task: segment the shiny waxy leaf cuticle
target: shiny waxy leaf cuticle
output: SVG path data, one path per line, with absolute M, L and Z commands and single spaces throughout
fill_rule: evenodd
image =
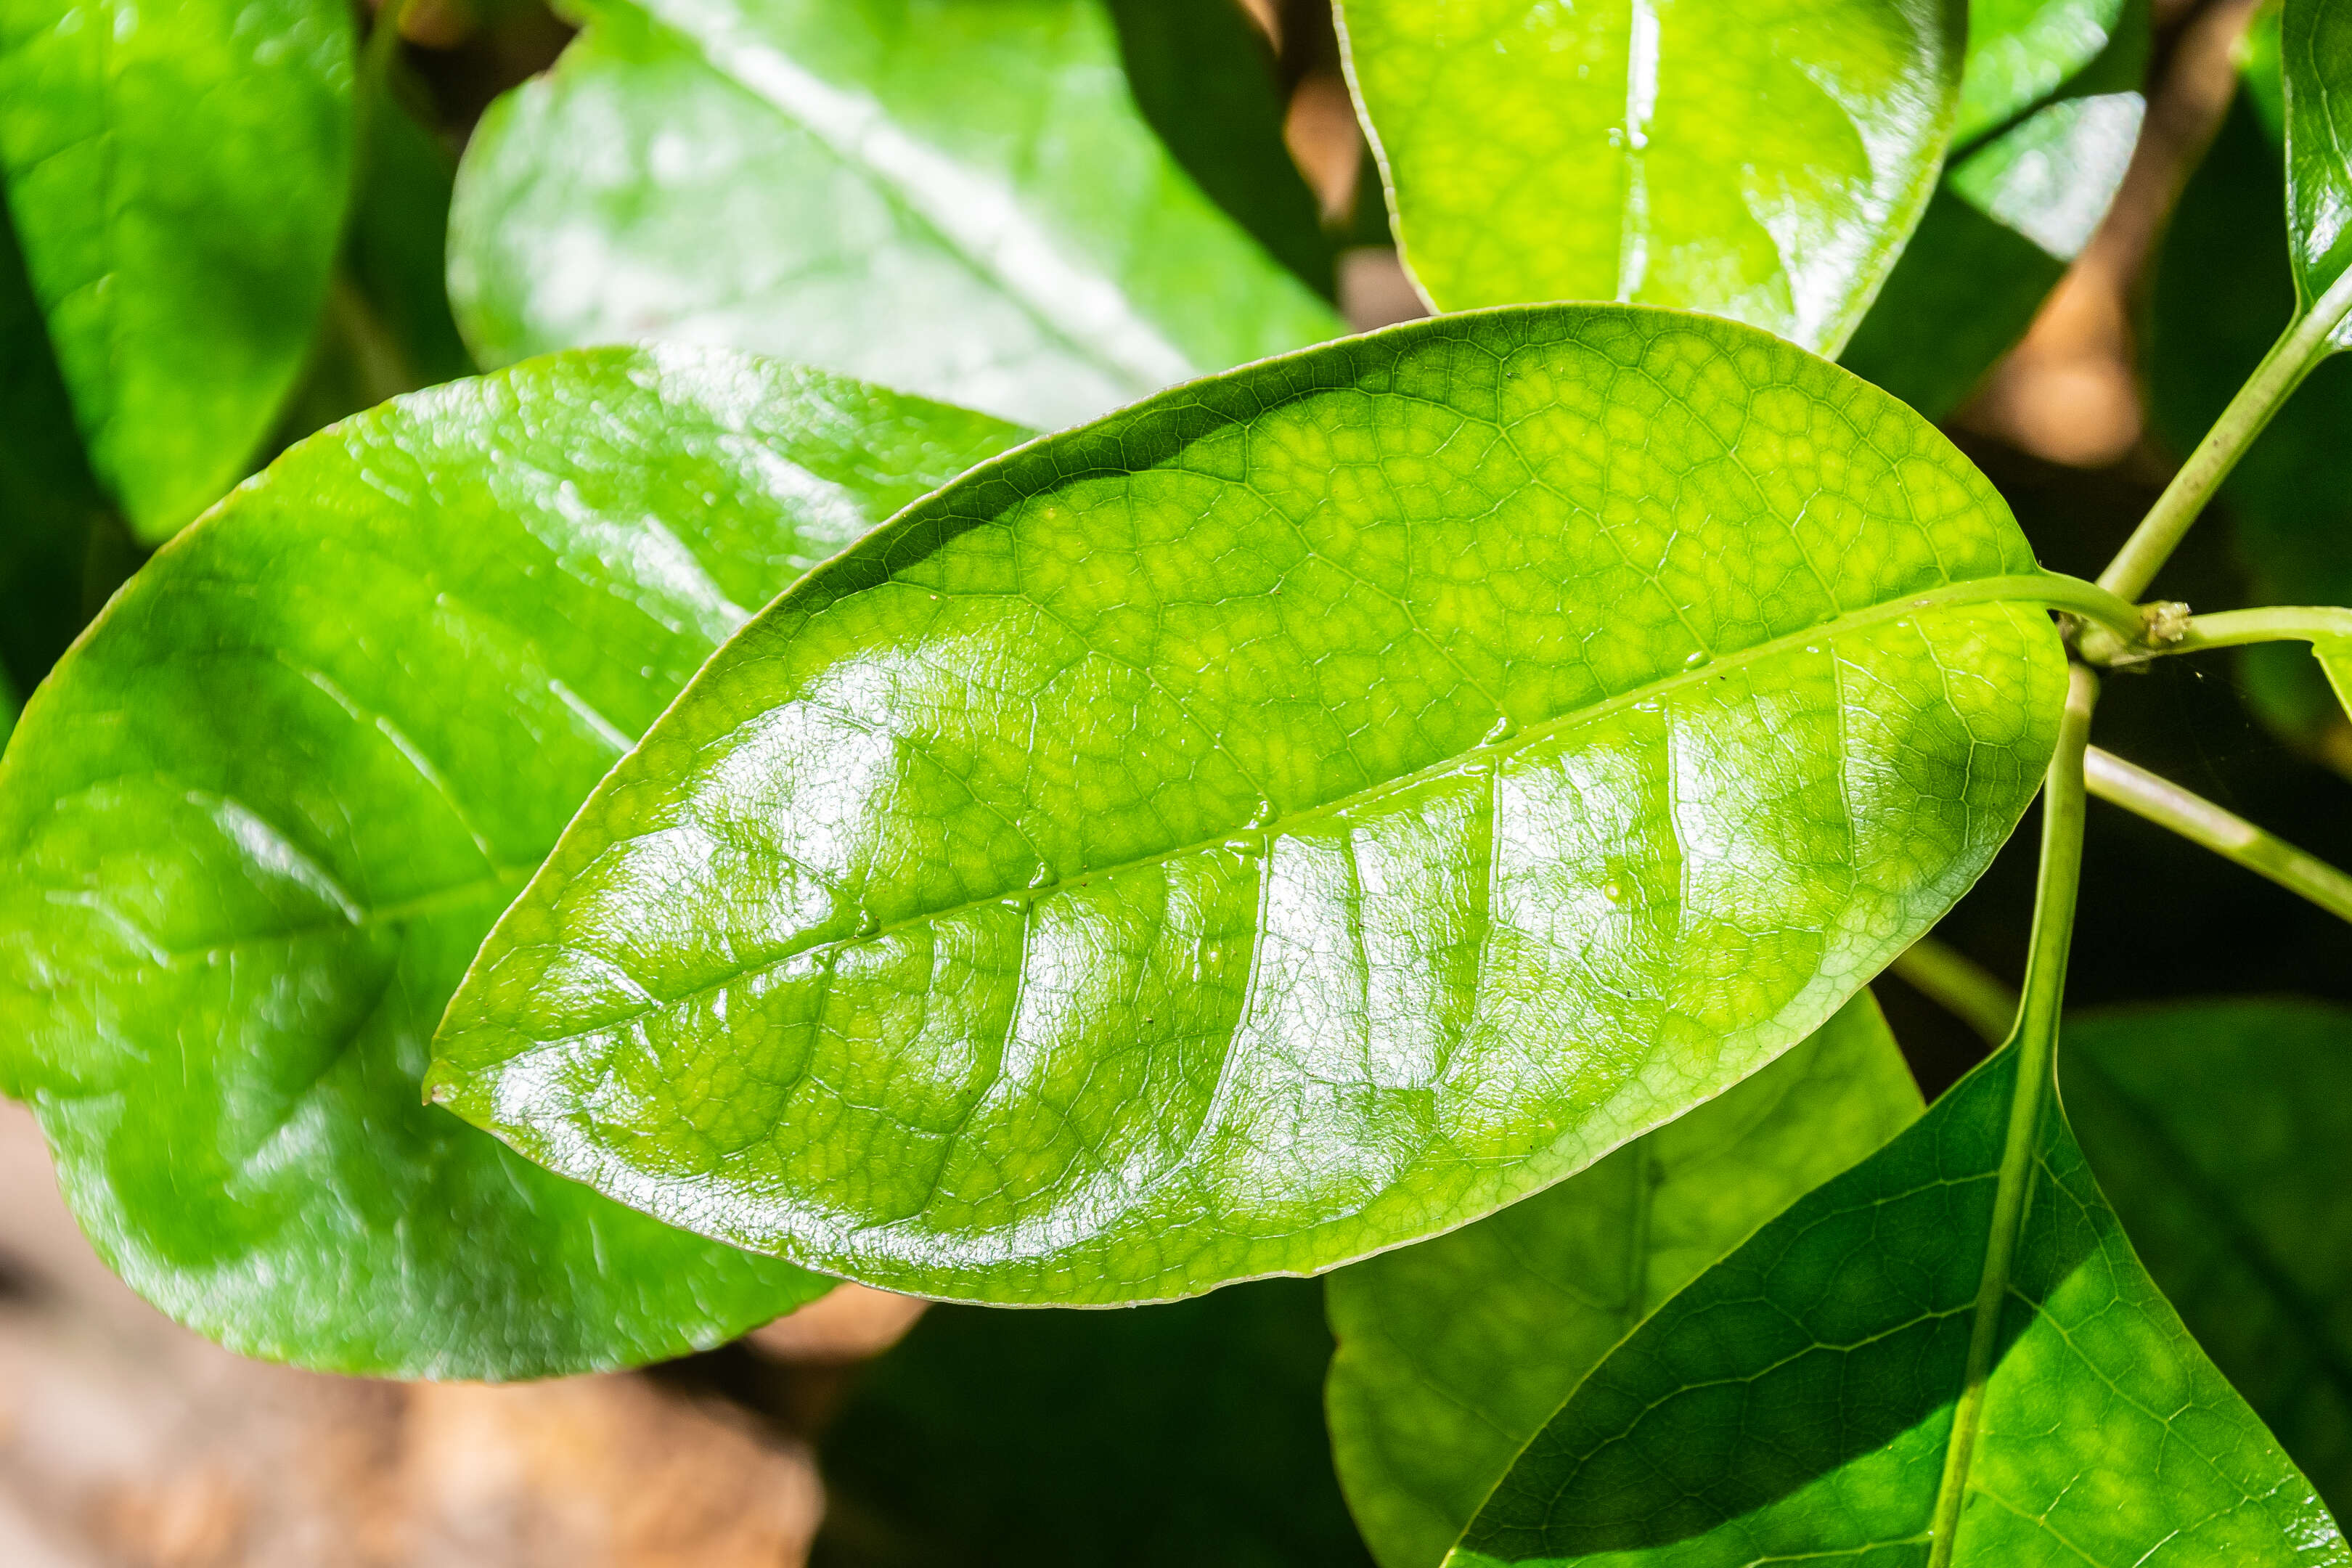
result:
M 1971 1074 L 1877 1155 L 1806 1197 L 1668 1303 L 1596 1370 L 1523 1455 L 1447 1561 L 1454 1568 L 1588 1562 L 1621 1568 L 1812 1560 L 1924 1565 L 1955 1402 L 1961 1387 L 2020 1058 L 2013 1046 Z M 2050 1095 L 2031 1149 L 2031 1184 L 1950 1561 L 1966 1565 L 2277 1563 L 2313 1568 L 2352 1562 L 2326 1510 L 2253 1414 L 2201 1352 L 2135 1257 Z
M 1597 1363 L 1651 1311 L 1788 1204 L 1872 1152 L 1920 1114 L 1920 1095 L 1874 1000 L 1864 991 L 1817 1034 L 1742 1083 L 1555 1186 L 1463 1229 L 1343 1268 L 1326 1278 L 1331 1323 L 1339 1342 L 1327 1389 L 1333 1457 L 1356 1520 L 1384 1568 L 1428 1568 L 1441 1560 L 1518 1454 Z
M 441 1030 L 434 1075 L 457 1110 L 556 1168 L 678 1222 L 881 1285 L 937 1296 L 1038 1303 L 1158 1300 L 1263 1273 L 1312 1271 L 1469 1220 L 1563 1176 L 1759 1068 L 1812 1030 L 1971 882 L 2022 810 L 2053 738 L 2063 674 L 2030 552 L 1997 495 L 1943 438 L 1891 398 L 1768 334 L 1707 317 L 1599 305 L 1497 310 L 1423 322 L 1213 377 L 977 469 L 830 563 L 740 635 L 597 793 L 483 951 Z
M 333 1371 L 493 1379 L 610 1368 L 705 1348 L 814 1296 L 831 1281 L 665 1226 L 538 1169 L 420 1098 L 427 1037 L 482 937 L 596 780 L 752 608 L 885 515 L 1025 433 L 983 416 L 729 353 L 676 349 L 572 353 L 399 400 L 300 443 L 142 570 L 34 700 L 0 766 L 0 843 L 17 869 L 0 894 L 0 1087 L 36 1106 L 69 1201 L 108 1261 L 159 1307 L 241 1351 Z
M 1328 306 L 1204 196 L 1143 120 L 1127 86 L 1107 0 L 596 0 L 583 33 L 547 77 L 517 89 L 488 113 L 462 162 L 451 229 L 451 291 L 469 342 L 487 363 L 595 342 L 688 341 L 781 355 L 1047 427 L 1073 424 L 1172 383 L 1344 332 Z
M 346 206 L 352 158 L 353 12 L 340 0 L 197 0 L 151 8 L 122 0 L 33 0 L 0 13 L 0 178 L 92 467 L 144 542 L 165 540 L 247 472 L 299 372 L 315 330 Z
M 1340 8 L 1350 83 L 1383 173 L 1402 258 L 1424 296 L 1441 310 L 1555 300 L 1621 300 L 1703 310 L 1762 327 L 1832 355 L 1855 328 L 1929 198 L 1951 130 L 1965 38 L 1964 6 L 1946 0 L 1844 0 L 1727 4 L 1622 0 L 1561 7 L 1434 0 L 1349 0 Z

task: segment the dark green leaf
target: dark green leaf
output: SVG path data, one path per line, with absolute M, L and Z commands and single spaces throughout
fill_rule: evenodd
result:
M 1268 1280 L 1235 1286 L 1193 1301 L 1132 1310 L 1076 1313 L 937 1307 L 871 1372 L 822 1447 L 829 1510 L 818 1560 L 844 1568 L 1343 1568 L 1370 1565 L 1338 1492 L 1321 1428 L 1319 1386 L 1331 1347 L 1317 1286 L 1304 1280 Z
M 1328 1391 L 1333 1456 L 1352 1510 L 1385 1568 L 1431 1568 L 1442 1559 L 1519 1452 L 1607 1352 L 1648 1314 L 1787 1205 L 1874 1152 L 1920 1114 L 1920 1095 L 1873 998 L 1864 991 L 1811 1038 L 1721 1097 L 1638 1139 L 1575 1177 L 1464 1229 L 1336 1271 L 1327 1280 L 1331 1323 L 1339 1340 Z
M 1586 305 L 1429 320 L 1209 378 L 975 470 L 832 562 L 740 634 L 596 794 L 478 958 L 437 1039 L 436 1092 L 534 1157 L 678 1223 L 897 1289 L 1004 1302 L 1103 1302 L 1180 1296 L 1240 1278 L 1317 1269 L 1463 1223 L 1539 1189 L 1737 1081 L 1811 1032 L 1965 889 L 2011 829 L 2053 742 L 2063 679 L 2030 551 L 1992 488 L 1932 428 L 1883 393 L 1757 329 L 1679 312 Z
M 2028 328 L 2042 302 L 2103 218 L 2130 162 L 2146 106 L 2142 89 L 2149 43 L 2147 5 L 2133 0 L 2104 37 L 2106 47 L 2051 100 L 2000 132 L 1956 154 L 1925 216 L 1840 361 L 1935 419 L 1958 405 Z M 2013 69 L 2021 46 L 2012 38 L 1972 35 L 1963 101 L 1986 59 Z M 2025 35 L 2072 49 L 2074 36 Z M 2083 0 L 2045 9 L 2070 16 L 2084 11 Z
M 89 471 L 64 386 L 16 247 L 5 204 L 0 202 L 0 670 L 17 695 L 33 689 L 79 629 L 84 618 L 84 574 L 93 527 L 110 522 L 108 507 Z
M 1597 1369 L 1528 1448 L 1448 1561 L 1457 1567 L 1604 1560 L 1612 1568 L 1788 1562 L 1924 1565 L 1985 1261 L 2019 1059 L 2010 1048 L 1973 1073 L 1879 1154 L 1806 1197 L 1663 1308 Z M 1949 1563 L 1971 1565 L 2343 1565 L 2352 1558 L 2319 1501 L 2255 1416 L 2200 1352 L 2134 1257 L 2055 1105 L 2047 1101 L 2032 1145 L 2032 1178 Z
M 1967 148 L 2049 98 L 2106 51 L 2132 5 L 2130 0 L 1969 0 L 1968 50 L 1953 139 L 1956 148 Z
M 31 1101 L 51 1140 L 66 1194 L 107 1259 L 152 1301 L 237 1350 L 338 1370 L 472 1377 L 514 1377 L 637 1362 L 712 1343 L 814 1295 L 824 1280 L 663 1226 L 535 1168 L 419 1099 L 428 1037 L 479 940 L 596 780 L 753 607 L 870 524 L 1019 434 L 983 417 L 704 350 L 572 354 L 400 400 L 301 443 L 139 574 L 29 706 L 0 769 L 0 853 L 15 869 L 0 889 L 0 1088 Z
M 1173 5 L 1166 0 L 1108 0 L 1137 107 L 1198 185 L 1292 271 L 1328 300 L 1335 290 L 1332 248 L 1323 231 L 1318 203 L 1290 155 L 1284 138 L 1285 104 L 1267 43 L 1235 0 L 1196 0 Z
M 2066 1102 L 2087 1154 L 2138 1252 L 2198 1341 L 2339 1513 L 2352 1507 L 2352 1008 L 2285 999 L 2200 1002 L 2079 1016 L 2067 1020 L 2063 1061 Z
M 1441 309 L 1549 300 L 1615 300 L 1702 309 L 1761 326 L 1833 354 L 1857 324 L 1931 195 L 1957 101 L 1964 29 L 1959 5 L 1931 0 L 1602 0 L 1572 5 L 1464 6 L 1443 0 L 1347 0 L 1342 11 L 1352 82 L 1384 172 L 1402 255 L 1424 293 Z
M 2242 96 L 2183 192 L 2158 257 L 2147 334 L 2150 415 L 2157 429 L 2177 454 L 2189 451 L 2288 322 L 2297 307 L 2287 247 L 2280 148 L 2264 133 L 2253 92 Z M 2352 360 L 2332 355 L 2316 366 L 2256 438 L 2221 488 L 2253 603 L 2352 604 L 2352 448 L 2342 434 L 2352 426 Z M 2340 721 L 2339 710 L 2317 666 L 2300 645 L 2273 644 L 2245 650 L 2246 690 L 2258 712 L 2282 732 L 2308 741 Z
M 1190 376 L 1340 333 L 1328 307 L 1204 197 L 1137 112 L 1101 0 L 593 0 L 584 31 L 551 74 L 500 100 L 478 132 L 461 166 L 452 235 L 452 289 L 469 340 L 487 363 L 596 341 L 691 340 L 781 354 L 1043 426 L 1065 426 Z
M 2352 257 L 2352 9 L 2328 0 L 2285 0 L 2280 22 L 2279 54 L 2283 80 L 2288 228 L 2299 310 L 2307 310 L 2342 277 Z M 2337 327 L 2331 341 L 2337 348 L 2352 346 L 2352 320 Z
M 354 198 L 324 322 L 302 384 L 280 422 L 281 439 L 289 442 L 341 418 L 405 393 L 476 373 L 451 314 L 446 289 L 445 242 L 455 169 L 454 160 L 412 112 L 408 101 L 424 89 L 403 68 L 388 31 L 371 35 L 359 78 L 360 143 Z
M 0 12 L 0 170 L 17 234 L 94 468 L 145 541 L 165 539 L 245 473 L 299 372 L 317 322 L 346 205 L 352 152 L 352 8 L 343 0 L 189 0 L 152 7 L 123 0 L 21 0 Z

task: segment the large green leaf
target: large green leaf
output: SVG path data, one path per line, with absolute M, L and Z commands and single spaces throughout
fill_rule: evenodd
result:
M 1644 1135 L 1570 1180 L 1464 1229 L 1336 1271 L 1327 1280 L 1330 1319 L 1339 1342 L 1327 1392 L 1333 1455 L 1350 1507 L 1384 1568 L 1433 1568 L 1526 1445 L 1607 1352 L 1647 1315 L 1787 1205 L 1874 1152 L 1920 1114 L 1920 1095 L 1873 998 L 1864 991 L 1809 1040 L 1720 1097 Z
M 2352 1505 L 2352 1008 L 2284 999 L 2189 1003 L 2077 1016 L 2067 1020 L 2063 1060 L 2067 1105 L 2086 1152 L 2136 1247 L 2190 1331 L 2340 1515 Z
M 2032 102 L 2023 116 L 1989 138 L 1959 141 L 1921 223 L 1840 360 L 1935 419 L 1955 408 L 2029 327 L 2043 300 L 2096 229 L 2128 167 L 2145 110 L 2143 86 L 2151 39 L 2145 0 L 2064 0 L 2011 21 L 2039 24 L 2005 34 L 1974 28 L 1979 14 L 2009 10 L 2008 0 L 1979 0 L 1974 10 L 1962 102 L 1968 103 L 1980 75 L 2016 72 L 2033 58 L 2023 51 L 2028 41 L 2056 52 L 2047 66 L 2073 70 L 2055 97 Z M 2075 72 L 2084 31 L 2103 47 Z M 2048 26 L 2053 15 L 2071 19 L 2066 29 Z M 2039 82 L 2051 72 L 2036 70 L 2024 79 Z
M 436 1092 L 536 1159 L 677 1222 L 893 1289 L 1004 1302 L 1099 1302 L 1181 1296 L 1240 1277 L 1318 1269 L 1474 1218 L 1559 1179 L 1744 1077 L 1805 1037 L 1951 903 L 2011 830 L 2053 742 L 2063 679 L 2042 576 L 1993 489 L 1937 432 L 1885 394 L 1755 328 L 1678 312 L 1582 305 L 1427 320 L 1204 380 L 975 470 L 826 565 L 739 635 L 594 795 L 484 949 L 438 1036 Z
M 1341 7 L 1351 81 L 1383 172 L 1402 256 L 1426 297 L 1440 309 L 1552 300 L 1614 300 L 1702 309 L 1770 329 L 1807 347 L 1833 354 L 1855 327 L 1930 196 L 1954 119 L 1965 23 L 1958 0 L 1613 0 L 1538 7 L 1515 0 L 1349 0 Z
M 829 1508 L 817 1561 L 850 1568 L 1371 1568 L 1333 1478 L 1318 1396 L 1331 1347 L 1317 1285 L 1296 1279 L 1245 1283 L 1182 1303 L 1122 1311 L 1020 1312 L 949 1306 L 929 1310 L 904 1342 L 871 1369 L 820 1448 Z
M 2288 228 L 2299 311 L 2309 310 L 2343 275 L 2352 257 L 2352 11 L 2330 0 L 2287 0 L 2280 16 L 2279 58 L 2283 77 Z M 2334 347 L 2352 346 L 2352 318 L 2331 334 Z
M 597 341 L 691 340 L 775 353 L 1045 426 L 1068 425 L 1176 381 L 1340 333 L 1336 317 L 1201 193 L 1136 111 L 1102 0 L 592 0 L 584 30 L 552 72 L 494 106 L 462 162 L 452 229 L 452 286 L 462 326 L 486 363 Z
M 300 370 L 320 311 L 347 200 L 352 150 L 352 8 L 343 0 L 174 0 L 151 7 L 126 0 L 14 0 L 0 10 L 0 177 L 94 469 L 145 540 L 166 538 L 245 472 Z
M 1452 1565 L 1602 1562 L 1613 1568 L 1789 1562 L 1924 1565 L 1988 1249 L 2020 1058 L 2012 1047 L 1970 1075 L 1879 1154 L 1803 1199 L 1663 1308 L 1596 1370 L 1520 1458 L 1448 1562 Z M 2038 1565 L 2345 1565 L 2352 1557 L 2309 1485 L 2197 1346 L 2138 1263 L 2048 1096 L 2029 1150 L 2032 1174 L 1953 1542 L 1940 1563 L 2018 1568 Z
M 603 773 L 754 606 L 872 523 L 1018 434 L 987 418 L 709 351 L 583 353 L 403 399 L 303 442 L 150 563 L 29 704 L 0 774 L 0 1088 L 31 1101 L 51 1140 L 66 1194 L 108 1261 L 160 1307 L 241 1351 L 339 1370 L 474 1377 L 520 1376 L 635 1362 L 711 1343 L 809 1298 L 825 1283 L 788 1266 L 677 1232 L 533 1167 L 420 1099 L 428 1036 L 482 935 Z
M 1289 153 L 1283 132 L 1286 107 L 1269 46 L 1237 0 L 1200 0 L 1175 5 L 1164 0 L 1106 0 L 1117 27 L 1128 79 L 1139 110 L 1196 183 L 1276 258 L 1327 299 L 1335 293 L 1334 258 L 1317 202 Z

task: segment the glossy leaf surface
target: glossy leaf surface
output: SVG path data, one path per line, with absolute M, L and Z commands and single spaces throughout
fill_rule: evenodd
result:
M 2017 1052 L 2007 1049 L 1960 1083 L 1879 1154 L 1801 1200 L 1663 1308 L 1599 1367 L 1527 1449 L 1447 1562 L 1454 1565 L 1598 1562 L 1618 1568 L 1794 1561 L 1925 1565 L 1956 1399 L 1961 1391 L 2015 1081 Z M 1970 1565 L 2335 1565 L 2352 1558 L 2318 1500 L 2251 1410 L 2202 1353 L 2137 1260 L 2059 1112 L 2045 1098 L 2030 1189 L 1949 1563 Z
M 1624 0 L 1540 8 L 1496 0 L 1348 0 L 1341 9 L 1352 84 L 1384 174 L 1402 258 L 1426 297 L 1440 309 L 1557 300 L 1624 300 L 1704 310 L 1763 327 L 1822 353 L 1836 353 L 1861 318 L 1929 197 L 1953 121 L 1964 35 L 1960 7 L 1936 0 Z
M 347 201 L 352 151 L 352 10 L 341 0 L 184 0 L 152 7 L 121 0 L 17 0 L 0 12 L 0 177 L 93 468 L 147 542 L 166 538 L 244 475 L 299 372 L 318 320 Z
M 2308 310 L 2340 279 L 2352 259 L 2352 12 L 2330 0 L 2287 0 L 2280 18 L 2280 61 L 2283 76 L 2290 245 L 2299 310 Z M 2352 346 L 2352 321 L 2337 327 L 2330 340 L 2337 347 Z
M 2180 1004 L 2088 1014 L 2067 1020 L 2062 1061 L 2067 1105 L 2087 1154 L 2139 1255 L 2196 1338 L 2340 1515 L 2352 1507 L 2352 1009 L 2315 1002 L 2246 999 Z
M 237 1350 L 338 1370 L 497 1379 L 614 1365 L 704 1347 L 804 1300 L 826 1284 L 789 1266 L 678 1232 L 535 1168 L 420 1099 L 427 1038 L 479 940 L 594 783 L 752 607 L 874 521 L 1018 434 L 987 418 L 731 356 L 677 350 L 571 355 L 398 401 L 303 442 L 141 573 L 31 704 L 0 769 L 0 850 L 16 868 L 0 892 L 0 1088 L 32 1102 L 53 1144 L 65 1193 L 106 1258 L 152 1301 Z
M 1102 0 L 595 0 L 583 32 L 550 75 L 501 100 L 477 132 L 462 163 L 452 231 L 452 284 L 462 326 L 486 363 L 600 341 L 688 340 L 774 353 L 1045 426 L 1067 426 L 1176 381 L 1341 333 L 1328 308 L 1203 195 L 1137 112 Z
M 1326 1279 L 1331 1323 L 1339 1342 L 1327 1390 L 1333 1456 L 1352 1511 L 1384 1568 L 1433 1568 L 1517 1456 L 1589 1372 L 1643 1319 L 1786 1205 L 1874 1152 L 1920 1114 L 1920 1095 L 1874 1000 L 1864 992 L 1810 1039 L 1722 1096 L 1644 1135 L 1570 1180 L 1461 1230 L 1341 1269 Z
M 485 948 L 437 1038 L 436 1092 L 537 1159 L 675 1221 L 892 1289 L 992 1301 L 1097 1302 L 1173 1297 L 1265 1273 L 1314 1270 L 1469 1220 L 1562 1177 L 1750 1073 L 1809 1034 L 1958 895 L 2011 829 L 2053 742 L 2061 664 L 2028 547 L 1991 487 L 1934 430 L 1884 394 L 1754 328 L 1674 312 L 1590 305 L 1429 320 L 1202 381 L 970 474 L 828 564 L 740 634 L 596 795 Z
M 843 1568 L 1195 1568 L 1201 1564 L 1371 1568 L 1334 1480 L 1318 1397 L 1331 1346 L 1318 1287 L 1306 1280 L 1244 1283 L 1192 1301 L 1117 1312 L 1019 1312 L 952 1306 L 932 1308 L 900 1345 L 862 1375 L 856 1396 L 820 1443 L 829 1510 L 817 1559 Z
M 2150 43 L 2147 5 L 2136 0 L 2121 6 L 2052 5 L 2047 10 L 2074 19 L 2069 27 L 2023 34 L 2062 52 L 2049 66 L 2073 71 L 2055 97 L 2029 102 L 2021 119 L 1986 138 L 1959 142 L 1916 231 L 1840 361 L 1933 419 L 1957 407 L 2030 326 L 2042 302 L 2104 217 L 2129 164 L 2145 111 L 2143 87 Z M 1962 97 L 1966 104 L 1979 76 L 2020 68 L 2016 37 L 1972 32 Z M 2104 15 L 2112 24 L 2096 56 L 2076 71 L 2075 30 Z M 2003 9 L 2001 0 L 1991 0 L 1975 11 Z

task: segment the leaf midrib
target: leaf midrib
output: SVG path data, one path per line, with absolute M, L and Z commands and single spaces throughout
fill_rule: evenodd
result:
M 1005 889 L 884 921 L 849 935 L 790 945 L 766 961 L 733 967 L 700 984 L 613 1015 L 593 1027 L 604 1030 L 707 994 L 752 973 L 763 973 L 814 953 L 838 952 L 1016 898 L 1034 902 L 1060 892 L 1232 844 L 1246 834 L 1263 839 L 1336 818 L 1443 778 L 1494 766 L 1562 732 L 1801 648 L 1810 640 L 1837 637 L 1907 619 L 1931 611 L 2001 604 L 2055 605 L 2074 597 L 2066 592 L 2067 578 L 2039 573 L 1972 579 L 1895 596 L 1741 648 L 1542 721 L 1533 721 L 1515 734 L 1262 824 L 1244 824 L 1175 847 L 1016 889 Z M 541 1044 L 571 1037 L 524 1037 Z

